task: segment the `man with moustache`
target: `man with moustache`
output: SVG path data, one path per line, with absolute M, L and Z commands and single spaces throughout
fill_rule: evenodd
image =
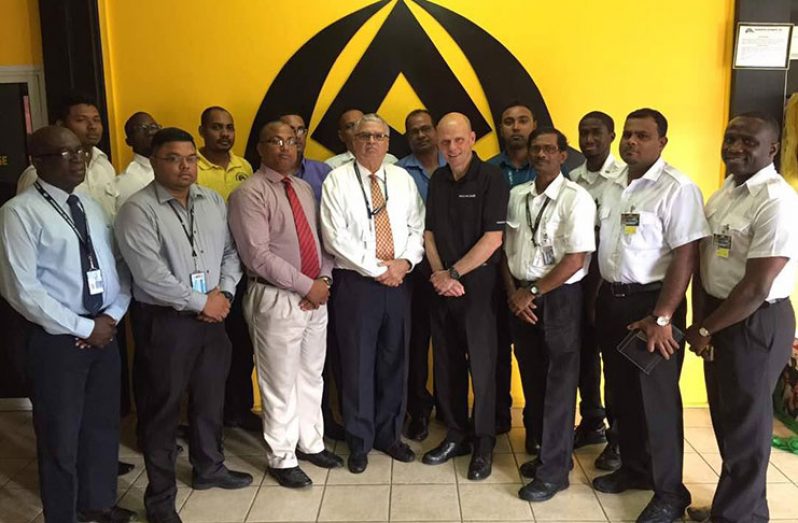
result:
M 627 165 L 606 187 L 599 202 L 600 235 L 599 268 L 603 279 L 596 304 L 597 335 L 606 366 L 607 383 L 618 423 L 622 467 L 608 475 L 597 477 L 592 482 L 595 489 L 605 493 L 619 493 L 631 489 L 654 489 L 654 496 L 636 520 L 640 523 L 669 522 L 681 517 L 691 498 L 682 481 L 683 443 L 682 402 L 678 383 L 685 351 L 674 338 L 671 324 L 684 330 L 686 318 L 685 292 L 696 266 L 698 241 L 709 234 L 699 189 L 689 178 L 665 162 L 660 155 L 667 143 L 667 119 L 658 111 L 644 107 L 627 115 L 620 146 L 620 155 Z M 616 349 L 631 330 L 640 330 L 647 340 L 647 349 L 663 357 L 647 375 Z
M 322 382 L 326 345 L 327 301 L 331 284 L 332 258 L 323 251 L 319 242 L 317 207 L 310 185 L 294 175 L 297 155 L 297 140 L 295 132 L 288 124 L 277 121 L 268 123 L 260 130 L 258 148 L 262 162 L 259 170 L 231 194 L 229 219 L 230 227 L 250 282 L 245 303 L 245 314 L 253 341 L 263 408 L 263 432 L 267 445 L 268 472 L 284 487 L 299 488 L 311 485 L 311 480 L 298 465 L 297 457 L 324 468 L 342 467 L 344 461 L 325 449 L 323 421 L 321 410 Z
M 601 279 L 598 266 L 598 258 L 593 256 L 587 276 L 582 281 L 584 302 L 582 322 L 581 352 L 579 386 L 581 420 L 574 433 L 574 448 L 610 441 L 594 462 L 597 469 L 613 471 L 620 467 L 620 457 L 617 440 L 617 431 L 611 409 L 611 401 L 605 389 L 606 413 L 601 398 L 601 362 L 595 333 L 595 301 Z M 619 173 L 624 165 L 611 154 L 610 148 L 615 136 L 613 119 L 604 112 L 592 111 L 583 116 L 578 125 L 580 149 L 587 160 L 570 172 L 571 179 L 589 192 L 593 200 L 597 203 L 603 190 Z M 604 419 L 606 415 L 610 428 L 605 434 Z
M 427 390 L 429 352 L 431 335 L 430 318 L 430 306 L 435 296 L 433 288 L 429 283 L 431 273 L 428 261 L 424 258 L 410 275 L 412 290 L 411 313 L 411 330 L 409 352 L 407 408 L 409 423 L 405 433 L 408 438 L 418 441 L 423 441 L 429 433 L 429 419 L 434 403 L 433 395 Z M 426 201 L 430 179 L 434 171 L 446 164 L 445 158 L 437 146 L 437 135 L 431 114 L 424 109 L 416 109 L 408 114 L 405 121 L 406 136 L 412 153 L 397 162 L 397 165 L 405 169 L 411 176 L 415 182 L 422 199 Z
M 151 146 L 152 138 L 161 127 L 150 114 L 143 112 L 136 112 L 125 123 L 124 127 L 126 138 L 126 143 L 132 148 L 133 158 L 126 168 L 116 179 L 118 195 L 116 202 L 117 211 L 127 199 L 150 183 L 155 178 L 149 158 L 151 154 Z
M 343 112 L 339 119 L 339 125 L 338 136 L 341 141 L 347 150 L 324 161 L 333 169 L 334 169 L 354 160 L 355 130 L 355 124 L 363 117 L 364 113 L 357 109 L 350 109 Z M 389 153 L 386 153 L 385 159 L 387 163 L 394 164 L 398 159 Z
M 88 155 L 84 144 L 68 128 L 53 126 L 37 130 L 30 138 L 30 150 L 37 176 L 35 183 L 0 208 L 0 232 L 4 239 L 0 248 L 0 293 L 12 307 L 33 324 L 27 341 L 26 364 L 33 408 L 33 425 L 36 434 L 39 486 L 46 521 L 118 523 L 129 521 L 134 514 L 117 506 L 117 462 L 119 443 L 119 354 L 116 344 L 117 325 L 130 301 L 129 280 L 124 264 L 115 259 L 110 218 L 92 197 L 74 192 L 86 176 Z
M 582 315 L 582 281 L 590 263 L 590 255 L 595 249 L 595 205 L 588 192 L 562 175 L 561 168 L 567 157 L 567 139 L 559 130 L 543 127 L 531 132 L 529 144 L 529 158 L 537 173 L 535 180 L 515 187 L 510 194 L 502 270 L 508 304 L 513 315 L 511 326 L 526 402 L 533 404 L 532 414 L 537 416 L 532 420 L 536 440 L 541 442 L 540 452 L 535 459 L 521 466 L 521 474 L 534 479 L 519 491 L 519 497 L 528 501 L 543 502 L 569 486 L 568 474 L 572 466 L 573 439 L 563 436 L 573 428 L 579 368 L 580 326 Z
M 198 157 L 192 136 L 180 128 L 163 128 L 153 137 L 151 158 L 155 180 L 130 198 L 121 208 L 115 223 L 118 245 L 133 275 L 133 294 L 136 300 L 135 327 L 138 339 L 147 341 L 137 348 L 134 365 L 141 370 L 147 392 L 143 399 L 139 416 L 141 442 L 149 482 L 144 497 L 148 520 L 157 523 L 181 521 L 175 509 L 176 486 L 175 463 L 177 454 L 176 436 L 183 394 L 188 389 L 189 458 L 193 467 L 192 485 L 195 490 L 214 488 L 235 489 L 248 486 L 252 481 L 251 475 L 226 469 L 222 449 L 222 423 L 225 382 L 230 363 L 231 346 L 222 322 L 229 312 L 241 271 L 240 262 L 228 228 L 225 202 L 218 193 L 196 184 Z
M 772 394 L 780 374 L 789 360 L 795 329 L 795 318 L 789 296 L 795 287 L 798 252 L 798 235 L 794 229 L 798 217 L 798 195 L 774 168 L 773 159 L 779 151 L 779 124 L 770 116 L 760 113 L 745 113 L 732 119 L 725 130 L 721 153 L 729 175 L 721 188 L 708 200 L 705 210 L 713 234 L 700 243 L 700 275 L 693 284 L 693 323 L 687 331 L 687 340 L 693 351 L 703 356 L 707 390 L 714 431 L 723 462 L 711 509 L 687 510 L 692 519 L 713 522 L 769 521 L 769 513 L 766 495 L 767 472 L 773 423 Z
M 451 112 L 441 119 L 437 127 L 439 147 L 446 157 L 447 165 L 437 170 L 430 181 L 425 232 L 426 254 L 432 270 L 431 282 L 438 296 L 432 307 L 432 334 L 435 351 L 434 372 L 440 414 L 447 427 L 447 435 L 439 445 L 424 455 L 423 462 L 430 465 L 442 464 L 454 457 L 470 454 L 474 446 L 467 477 L 472 480 L 486 479 L 491 473 L 493 448 L 495 444 L 496 346 L 496 289 L 502 237 L 507 215 L 508 187 L 499 169 L 480 160 L 473 150 L 475 136 L 467 116 Z M 468 410 L 468 386 L 469 368 L 474 391 L 473 431 Z
M 290 126 L 295 133 L 296 139 L 297 157 L 294 176 L 307 182 L 313 190 L 314 195 L 317 201 L 321 200 L 322 183 L 332 168 L 327 164 L 307 158 L 304 155 L 307 137 L 309 131 L 302 116 L 297 114 L 288 114 L 280 116 L 279 120 L 284 123 Z

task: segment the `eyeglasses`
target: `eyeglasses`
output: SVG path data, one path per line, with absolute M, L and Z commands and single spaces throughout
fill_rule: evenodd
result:
M 529 151 L 530 154 L 538 154 L 542 152 L 546 154 L 554 154 L 560 152 L 560 148 L 556 145 L 548 144 L 542 145 L 534 145 L 530 146 Z
M 366 142 L 373 140 L 378 142 L 385 141 L 389 139 L 389 135 L 384 133 L 368 133 L 362 132 L 355 135 L 356 139 Z
M 198 156 L 194 155 L 184 156 L 174 154 L 172 155 L 168 155 L 164 157 L 160 157 L 156 156 L 155 158 L 166 162 L 173 165 L 178 165 L 185 161 L 189 165 L 195 165 L 198 161 Z
M 50 157 L 64 160 L 77 159 L 88 161 L 91 157 L 91 153 L 82 148 L 78 148 L 76 149 L 68 149 L 60 151 L 61 152 L 46 153 L 35 155 L 36 158 L 45 158 Z
M 295 147 L 297 144 L 297 140 L 293 138 L 284 139 L 277 137 L 273 137 L 266 140 L 264 140 L 260 143 L 267 143 L 271 145 L 274 145 L 280 148 L 289 147 Z
M 142 131 L 153 133 L 158 131 L 163 128 L 160 124 L 154 123 L 155 124 L 138 125 L 134 125 L 132 128 L 133 132 Z
M 299 126 L 301 127 L 297 127 L 293 128 L 293 129 L 297 136 L 304 136 L 307 132 L 308 131 L 307 127 L 305 127 Z

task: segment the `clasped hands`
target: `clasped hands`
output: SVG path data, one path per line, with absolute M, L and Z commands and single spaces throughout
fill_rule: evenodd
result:
M 452 278 L 447 270 L 440 270 L 432 273 L 430 280 L 435 290 L 439 295 L 449 297 L 459 297 L 465 295 L 465 288 L 461 282 Z
M 94 327 L 89 337 L 84 339 L 80 338 L 75 338 L 75 346 L 80 349 L 99 348 L 103 348 L 109 344 L 115 335 L 117 330 L 116 326 L 117 324 L 116 320 L 105 314 L 102 314 L 94 319 Z
M 386 267 L 386 271 L 379 276 L 374 280 L 383 285 L 390 287 L 397 287 L 402 284 L 405 277 L 411 268 L 410 262 L 404 259 L 395 259 L 378 262 L 378 266 Z
M 230 311 L 231 303 L 217 286 L 207 294 L 207 298 L 205 306 L 197 318 L 202 321 L 209 323 L 218 323 L 224 321 Z

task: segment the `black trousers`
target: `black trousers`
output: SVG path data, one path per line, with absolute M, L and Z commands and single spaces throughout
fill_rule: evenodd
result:
M 705 362 L 704 369 L 712 423 L 723 462 L 720 478 L 712 504 L 712 521 L 721 523 L 742 522 L 768 522 L 769 512 L 766 497 L 766 476 L 771 449 L 772 415 L 772 395 L 780 374 L 789 360 L 795 331 L 795 318 L 790 300 L 785 300 L 771 305 L 765 304 L 746 319 L 714 334 L 711 341 L 715 349 L 713 362 Z M 710 297 L 708 314 L 722 302 Z
M 341 359 L 335 325 L 336 310 L 334 305 L 339 288 L 335 282 L 331 289 L 331 295 L 327 305 L 328 311 L 327 341 L 325 363 L 323 374 L 323 388 L 321 405 L 325 428 L 336 422 L 334 411 L 342 413 L 341 398 L 341 386 L 342 380 Z M 340 272 L 340 270 L 333 270 L 333 276 L 334 282 Z M 333 391 L 338 404 L 334 406 Z
M 497 324 L 496 328 L 497 342 L 496 377 L 496 405 L 495 409 L 496 427 L 504 431 L 509 430 L 512 420 L 511 416 L 512 398 L 511 391 L 512 357 L 511 315 L 507 303 L 507 297 L 503 285 L 497 283 L 495 287 L 496 296 L 495 300 Z M 497 282 L 501 281 L 501 276 L 497 274 Z
M 490 452 L 495 444 L 496 366 L 496 295 L 497 273 L 495 265 L 481 266 L 461 278 L 467 294 L 458 298 L 436 296 L 432 317 L 432 331 L 434 356 L 434 375 L 440 412 L 448 430 L 447 437 L 448 441 L 463 442 L 472 435 L 476 438 L 477 452 Z M 474 392 L 473 429 L 469 422 L 468 401 L 468 386 L 469 368 Z
M 124 418 L 130 414 L 132 401 L 130 385 L 130 369 L 128 363 L 128 358 L 129 350 L 128 345 L 127 326 L 130 321 L 130 315 L 125 315 L 118 323 L 116 339 L 120 357 L 120 417 Z
M 605 411 L 601 396 L 601 375 L 602 371 L 601 360 L 596 335 L 596 327 L 589 321 L 587 307 L 583 306 L 581 313 L 581 333 L 579 386 L 580 402 L 579 407 L 582 425 L 589 428 L 596 428 L 604 425 Z
M 334 296 L 336 331 L 341 359 L 342 377 L 342 405 L 347 444 L 352 454 L 366 454 L 373 448 L 384 450 L 399 441 L 405 413 L 408 348 L 410 324 L 410 288 L 407 282 L 395 288 L 388 287 L 350 270 L 337 270 L 334 277 L 336 292 Z
M 247 278 L 242 278 L 237 287 L 235 297 L 230 312 L 225 321 L 225 328 L 232 347 L 230 368 L 225 388 L 224 419 L 237 420 L 251 413 L 253 402 L 252 374 L 254 363 L 253 348 L 248 329 L 243 313 L 243 301 L 247 286 Z
M 412 290 L 411 307 L 411 323 L 409 349 L 408 380 L 407 389 L 407 412 L 411 418 L 428 418 L 434 405 L 434 397 L 427 388 L 429 372 L 429 356 L 431 333 L 431 305 L 435 298 L 434 288 L 429 280 L 431 273 L 428 262 L 424 259 L 408 276 Z
M 76 521 L 76 510 L 102 510 L 112 507 L 116 502 L 119 435 L 119 381 L 120 365 L 118 348 L 115 340 L 102 349 L 80 349 L 75 346 L 75 337 L 67 335 L 49 335 L 37 325 L 30 329 L 27 345 L 26 372 L 30 385 L 34 427 L 37 440 L 37 452 L 41 497 L 46 521 L 70 523 Z
M 567 479 L 572 460 L 573 444 L 572 434 L 575 416 L 577 387 L 579 375 L 580 353 L 580 328 L 582 309 L 582 289 L 580 283 L 563 285 L 536 300 L 538 323 L 534 325 L 525 322 L 514 316 L 512 322 L 516 356 L 520 369 L 526 404 L 531 406 L 531 426 L 536 439 L 541 445 L 539 456 L 540 465 L 536 472 L 536 478 L 553 483 L 562 483 Z
M 644 318 L 653 311 L 660 291 L 638 293 L 623 297 L 613 297 L 608 284 L 602 282 L 597 303 L 597 333 L 604 360 L 607 380 L 606 385 L 613 400 L 612 406 L 617 420 L 619 443 L 623 470 L 640 478 L 650 479 L 659 498 L 672 503 L 689 503 L 690 496 L 682 481 L 683 463 L 683 415 L 679 379 L 684 358 L 684 345 L 668 360 L 662 360 L 653 370 L 650 375 L 646 375 L 615 349 L 628 333 L 627 325 Z M 673 315 L 672 324 L 684 331 L 686 319 L 686 303 L 682 302 Z
M 165 514 L 174 511 L 176 488 L 175 476 L 176 436 L 183 393 L 188 388 L 189 457 L 196 477 L 209 478 L 223 472 L 222 423 L 225 384 L 231 356 L 231 347 L 223 323 L 204 323 L 192 315 L 182 315 L 169 308 L 137 303 L 135 317 L 137 332 L 136 340 L 143 340 L 137 348 L 134 361 L 140 388 L 147 392 L 136 397 L 139 410 L 139 434 L 149 481 L 144 498 L 147 514 Z

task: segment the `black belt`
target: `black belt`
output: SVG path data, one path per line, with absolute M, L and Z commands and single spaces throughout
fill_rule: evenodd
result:
M 784 297 L 785 298 L 780 298 L 769 301 L 764 301 L 756 310 L 769 308 L 786 301 L 790 298 Z M 707 294 L 709 304 L 715 308 L 721 304 L 726 299 L 717 298 L 711 295 Z
M 192 311 L 184 310 L 180 311 L 171 307 L 155 305 L 140 302 L 136 302 L 138 306 L 144 310 L 154 314 L 158 314 L 182 317 L 197 317 L 199 313 Z
M 95 314 L 81 314 L 80 316 L 84 318 L 91 319 L 95 319 L 100 316 L 104 314 L 107 309 L 103 309 Z
M 602 283 L 608 287 L 612 296 L 618 298 L 627 297 L 636 294 L 658 291 L 662 288 L 663 284 L 659 281 L 645 284 L 632 283 L 609 282 L 605 280 Z

